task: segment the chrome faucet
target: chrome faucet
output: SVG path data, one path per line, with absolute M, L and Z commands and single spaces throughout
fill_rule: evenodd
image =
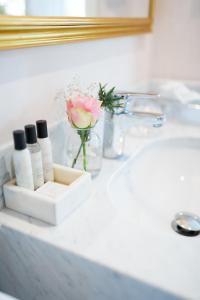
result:
M 125 136 L 125 132 L 131 127 L 139 123 L 145 124 L 149 126 L 156 127 L 160 127 L 164 124 L 165 120 L 165 116 L 157 100 L 159 99 L 160 95 L 155 93 L 138 93 L 121 91 L 114 94 L 122 99 L 119 101 L 120 107 L 117 108 L 112 112 L 106 110 L 105 113 L 104 132 L 103 153 L 104 157 L 116 159 L 122 156 L 124 151 Z M 121 116 L 125 116 L 125 118 L 119 117 Z

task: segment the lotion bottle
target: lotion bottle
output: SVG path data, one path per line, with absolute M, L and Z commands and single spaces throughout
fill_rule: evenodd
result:
M 32 167 L 30 153 L 26 146 L 25 138 L 25 134 L 23 130 L 15 130 L 14 132 L 13 130 L 14 145 L 13 160 L 16 178 L 16 184 L 21 187 L 31 190 L 34 190 Z
M 31 124 L 27 125 L 25 127 L 26 140 L 27 146 L 30 152 L 32 165 L 33 174 L 34 190 L 35 190 L 40 187 L 44 184 L 43 168 L 42 161 L 42 157 L 40 147 L 38 143 L 37 144 L 36 130 L 35 125 Z
M 44 182 L 53 181 L 54 181 L 53 161 L 52 152 L 51 142 L 48 136 L 48 133 L 47 124 L 46 120 L 40 120 L 36 121 L 37 132 L 38 142 L 40 146 L 42 155 L 43 168 L 44 178 Z

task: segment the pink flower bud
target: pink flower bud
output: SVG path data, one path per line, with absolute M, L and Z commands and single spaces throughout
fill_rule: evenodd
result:
M 79 128 L 85 128 L 92 127 L 95 125 L 99 118 L 101 113 L 101 101 L 98 100 L 92 97 L 88 96 L 80 95 L 82 96 L 77 96 L 73 98 L 69 98 L 67 101 L 67 111 L 68 119 L 72 126 Z

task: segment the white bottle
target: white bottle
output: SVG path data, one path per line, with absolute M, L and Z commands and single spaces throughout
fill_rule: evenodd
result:
M 40 187 L 44 184 L 43 168 L 42 161 L 42 157 L 40 147 L 38 143 L 37 144 L 36 130 L 35 125 L 31 124 L 25 126 L 26 141 L 28 149 L 30 152 L 31 159 L 32 165 L 33 174 L 34 190 L 35 190 Z
M 52 152 L 51 142 L 48 136 L 47 124 L 46 120 L 38 120 L 37 122 L 36 120 L 37 132 L 38 142 L 40 146 L 41 149 L 43 166 L 44 180 L 46 182 L 50 181 L 54 181 L 53 161 Z
M 25 135 L 23 130 L 16 130 L 14 131 L 13 132 L 14 144 L 13 161 L 15 170 L 16 180 L 16 184 L 21 187 L 31 190 L 34 190 L 33 177 L 31 159 L 29 150 L 26 147 L 25 139 Z

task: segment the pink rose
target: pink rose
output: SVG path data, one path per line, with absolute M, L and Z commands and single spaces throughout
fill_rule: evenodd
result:
M 92 127 L 95 125 L 99 118 L 101 113 L 101 101 L 89 96 L 85 96 L 81 95 L 82 96 L 77 96 L 73 98 L 69 98 L 67 101 L 67 113 L 69 121 L 70 122 L 72 126 L 79 128 L 85 128 Z

